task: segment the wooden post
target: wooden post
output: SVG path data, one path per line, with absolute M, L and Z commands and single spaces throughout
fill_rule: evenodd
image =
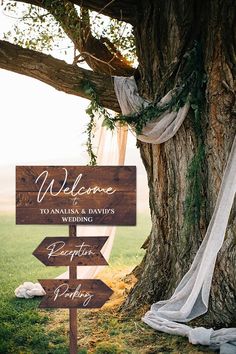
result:
M 69 309 L 70 337 L 70 354 L 77 354 L 77 310 L 76 308 L 72 308 L 70 309 Z M 77 266 L 69 266 L 69 279 L 77 279 Z M 70 226 L 69 227 L 69 237 L 76 237 L 76 225 L 72 225 Z
M 77 308 L 101 308 L 114 292 L 104 283 L 98 279 L 77 279 L 77 266 L 108 265 L 101 252 L 102 247 L 109 236 L 97 237 L 92 235 L 87 241 L 76 239 L 76 224 L 91 225 L 136 225 L 136 166 L 16 166 L 16 224 L 58 224 L 73 223 L 69 227 L 69 236 L 64 244 L 68 251 L 75 249 L 77 242 L 81 242 L 81 250 L 86 242 L 88 252 L 81 256 L 68 258 L 65 254 L 60 257 L 49 255 L 49 249 L 46 244 L 53 241 L 46 237 L 34 252 L 35 256 L 47 266 L 69 265 L 69 279 L 43 279 L 39 280 L 45 291 L 45 295 L 40 303 L 39 308 L 69 308 L 69 318 L 70 354 L 77 354 Z M 53 212 L 53 208 L 61 207 L 72 210 L 67 217 Z M 58 295 L 61 284 L 68 285 L 66 293 Z M 85 189 L 88 195 L 84 198 L 79 192 L 78 183 L 80 184 L 80 189 Z M 85 214 L 78 215 L 82 209 L 87 210 Z M 76 204 L 77 195 L 79 195 L 79 205 Z M 72 205 L 71 196 L 75 196 L 73 206 Z M 98 209 L 105 212 L 96 214 Z M 51 211 L 44 214 L 43 210 Z M 78 286 L 81 290 L 78 295 Z M 45 184 L 51 186 L 51 188 L 46 187 Z M 88 212 L 91 207 L 92 213 Z M 97 193 L 96 198 L 93 193 Z M 62 239 L 58 237 L 54 240 Z M 70 296 L 75 293 L 75 297 Z

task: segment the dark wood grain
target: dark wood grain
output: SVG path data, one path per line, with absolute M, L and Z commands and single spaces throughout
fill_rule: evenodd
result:
M 87 214 L 81 215 L 75 215 L 71 214 L 67 215 L 42 215 L 38 209 L 34 208 L 35 209 L 21 208 L 17 209 L 16 224 L 58 224 L 71 225 L 75 224 L 86 225 L 136 225 L 136 208 L 132 210 L 132 205 L 126 204 L 118 209 L 115 214 L 111 215 L 91 215 Z
M 81 266 L 104 265 L 108 265 L 108 263 L 100 252 L 108 237 L 106 236 L 94 237 L 46 237 L 35 250 L 32 254 L 47 266 Z M 63 252 L 66 252 L 66 254 L 59 254 Z
M 136 168 L 131 166 L 48 166 L 16 166 L 16 224 L 67 224 L 69 225 L 78 224 L 125 225 L 136 225 Z M 109 187 L 115 192 L 112 194 L 108 194 L 104 191 L 92 192 L 80 195 L 76 194 L 82 186 L 84 189 L 98 187 L 105 190 Z M 48 171 L 48 175 L 39 195 L 39 190 L 46 175 L 41 176 L 36 184 L 37 177 L 44 171 Z M 80 174 L 82 176 L 79 180 L 77 184 L 74 183 Z M 49 188 L 50 183 L 53 183 L 50 194 Z M 64 169 L 64 167 L 67 171 L 67 175 Z
M 109 299 L 113 292 L 107 285 L 100 280 L 96 279 L 39 279 L 39 281 L 46 293 L 41 302 L 39 306 L 41 308 L 84 308 L 82 309 L 91 308 L 99 308 L 103 306 L 105 302 Z M 73 298 L 69 297 L 69 295 L 73 296 L 77 290 L 76 296 Z
M 108 209 L 114 207 L 119 207 L 119 202 L 122 201 L 126 203 L 133 204 L 135 205 L 135 191 L 121 191 L 117 190 L 114 194 L 108 196 L 103 194 L 95 194 L 85 195 L 77 197 L 77 204 L 74 206 L 72 201 L 73 197 L 68 196 L 63 193 L 59 193 L 56 197 L 47 194 L 40 204 L 37 201 L 38 192 L 16 192 L 16 204 L 17 208 L 50 208 L 65 209 L 69 208 L 80 209 L 85 208 L 89 209 L 102 208 Z M 60 200 L 60 204 L 58 204 L 58 200 Z M 121 210 L 123 205 L 121 205 L 120 208 Z
M 54 179 L 54 189 L 57 190 L 63 183 L 65 175 L 65 167 L 68 172 L 67 181 L 64 187 L 72 187 L 77 175 L 82 174 L 81 183 L 83 186 L 88 187 L 92 185 L 98 185 L 102 187 L 110 186 L 118 190 L 129 191 L 133 183 L 136 179 L 136 166 L 66 166 L 16 166 L 16 191 L 38 191 L 38 183 L 34 183 L 36 179 L 43 171 L 48 170 L 48 178 Z M 49 183 L 46 183 L 44 188 L 41 190 L 45 191 Z
M 77 354 L 77 308 L 71 308 L 69 309 L 69 313 L 70 341 L 70 354 Z M 77 267 L 73 265 L 69 265 L 69 279 L 77 279 Z M 72 225 L 70 226 L 69 227 L 69 240 L 73 240 L 76 239 L 76 235 L 77 231 L 76 229 L 76 225 Z

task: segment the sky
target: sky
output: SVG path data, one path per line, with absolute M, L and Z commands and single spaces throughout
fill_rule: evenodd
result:
M 60 92 L 49 86 L 37 80 L 5 70 L 0 69 L 0 170 L 0 211 L 14 210 L 15 180 L 15 165 L 82 165 L 86 165 L 88 161 L 86 150 L 86 136 L 85 131 L 88 120 L 85 110 L 90 101 L 78 97 Z M 130 133 L 128 141 L 126 163 L 128 165 L 137 165 L 138 171 L 138 189 L 140 197 L 139 205 L 141 209 L 147 208 L 148 193 L 145 172 L 136 145 L 136 140 Z M 3 39 L 3 33 L 12 27 L 15 20 L 4 15 L 2 6 L 0 6 L 0 38 Z

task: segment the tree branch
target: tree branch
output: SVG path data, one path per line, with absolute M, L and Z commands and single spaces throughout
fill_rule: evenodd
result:
M 134 74 L 134 68 L 124 59 L 111 52 L 103 42 L 97 38 L 95 38 L 92 34 L 89 22 L 89 17 L 88 10 L 81 11 L 82 14 L 80 18 L 73 3 L 69 1 L 54 0 L 50 2 L 43 0 L 30 0 L 29 3 L 45 8 L 55 19 L 63 29 L 66 34 L 74 44 L 77 50 L 81 53 L 88 53 L 91 55 L 83 57 L 92 70 L 94 71 L 107 74 L 121 76 L 130 76 Z M 83 14 L 87 14 L 84 17 Z
M 109 75 L 101 74 L 72 65 L 48 55 L 14 45 L 6 41 L 0 41 L 0 68 L 8 70 L 34 78 L 39 80 L 53 87 L 58 90 L 84 98 L 90 99 L 89 95 L 84 88 L 85 81 L 88 81 L 92 83 L 97 93 L 101 104 L 105 107 L 120 112 L 120 108 L 115 94 L 112 79 Z
M 107 0 L 72 0 L 70 1 L 76 5 L 82 6 L 89 9 L 119 20 L 130 23 L 134 25 L 135 23 L 135 13 L 137 2 L 136 0 L 113 0 L 115 1 Z
M 88 9 L 93 10 L 107 16 L 130 23 L 134 25 L 135 23 L 135 16 L 137 1 L 133 0 L 113 0 L 115 1 L 107 0 L 70 0 L 73 4 L 84 7 Z M 19 2 L 23 2 L 34 5 L 38 6 L 43 7 L 43 0 L 16 0 Z

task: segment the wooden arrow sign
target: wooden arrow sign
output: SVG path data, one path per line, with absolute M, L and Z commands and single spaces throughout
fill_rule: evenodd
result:
M 105 302 L 109 299 L 113 292 L 107 285 L 100 280 L 96 279 L 55 279 L 51 280 L 47 279 L 39 280 L 46 293 L 41 302 L 39 306 L 41 308 L 99 308 L 103 306 Z
M 108 265 L 107 261 L 104 258 L 100 251 L 108 238 L 109 237 L 105 236 L 100 237 L 46 237 L 36 249 L 32 254 L 47 266 L 81 266 L 104 265 Z

